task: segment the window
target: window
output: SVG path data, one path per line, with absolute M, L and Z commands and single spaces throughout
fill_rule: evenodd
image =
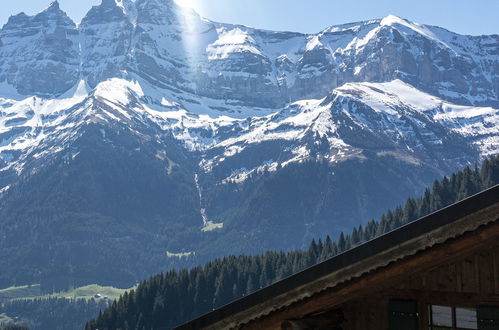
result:
M 459 329 L 478 329 L 477 309 L 463 308 L 456 308 L 456 327 Z
M 429 310 L 430 320 L 429 329 L 434 330 L 438 330 L 451 329 L 455 330 L 478 329 L 478 316 L 476 308 L 465 308 L 446 306 L 430 305 Z
M 481 330 L 499 330 L 499 307 L 487 306 L 482 306 L 478 308 L 478 328 Z
M 389 304 L 390 312 L 389 326 L 391 330 L 398 330 L 402 329 L 407 330 L 419 330 L 419 322 L 418 307 L 416 301 L 391 300 Z
M 452 307 L 431 305 L 430 308 L 430 323 L 431 329 L 452 329 L 453 325 Z

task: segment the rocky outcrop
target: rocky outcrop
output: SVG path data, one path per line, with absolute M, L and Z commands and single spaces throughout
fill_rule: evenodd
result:
M 12 85 L 20 94 L 29 95 L 60 95 L 77 84 L 79 75 L 80 51 L 79 53 L 78 33 L 75 24 L 59 7 L 58 2 L 54 2 L 44 11 L 34 16 L 29 16 L 24 13 L 11 17 L 7 23 L 0 31 L 0 81 Z

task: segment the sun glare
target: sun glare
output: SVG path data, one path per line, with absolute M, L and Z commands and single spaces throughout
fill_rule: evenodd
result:
M 198 61 L 204 49 L 203 43 L 201 37 L 207 28 L 204 21 L 200 19 L 200 17 L 197 12 L 199 2 L 192 0 L 174 0 L 184 10 L 176 11 L 178 23 L 180 23 L 178 27 L 182 30 L 182 42 L 187 63 L 191 71 L 195 70 Z

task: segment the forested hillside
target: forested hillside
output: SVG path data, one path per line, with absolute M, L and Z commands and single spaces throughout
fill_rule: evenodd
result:
M 12 318 L 19 324 L 27 328 L 5 327 L 9 330 L 23 330 L 27 329 L 34 330 L 71 330 L 81 328 L 88 318 L 98 314 L 100 310 L 104 309 L 108 306 L 108 302 L 103 300 L 97 301 L 93 299 L 89 300 L 81 299 L 52 298 L 46 299 L 33 299 L 17 300 L 3 304 L 0 308 L 0 312 Z M 4 329 L 0 325 L 0 330 Z
M 155 276 L 139 285 L 137 289 L 125 295 L 97 317 L 86 325 L 86 330 L 103 329 L 169 329 L 173 327 L 214 309 L 331 257 L 382 234 L 499 183 L 499 156 L 484 161 L 481 168 L 473 168 L 467 167 L 461 171 L 434 183 L 432 189 L 427 189 L 421 197 L 408 199 L 405 204 L 385 213 L 378 222 L 373 220 L 364 226 L 358 226 L 348 235 L 342 234 L 334 241 L 328 237 L 323 241 L 312 241 L 308 250 L 288 252 L 271 252 L 258 256 L 234 256 L 216 260 L 190 270 L 173 271 Z

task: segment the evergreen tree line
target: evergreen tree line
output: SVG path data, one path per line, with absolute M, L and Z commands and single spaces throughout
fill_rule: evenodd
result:
M 257 256 L 232 256 L 219 259 L 189 270 L 173 270 L 153 277 L 141 283 L 137 289 L 125 294 L 95 319 L 87 322 L 86 330 L 105 329 L 170 329 L 187 321 L 244 296 L 313 265 L 323 261 L 351 248 L 419 218 L 499 183 L 499 156 L 485 161 L 480 169 L 467 167 L 463 170 L 441 180 L 436 180 L 431 189 L 426 189 L 420 198 L 408 198 L 405 204 L 387 212 L 377 221 L 372 220 L 365 226 L 360 225 L 347 235 L 341 233 L 335 242 L 329 236 L 324 240 L 312 241 L 307 251 L 271 252 Z
M 95 317 L 102 310 L 108 307 L 108 303 L 102 300 L 98 301 L 81 299 L 49 298 L 41 298 L 39 299 L 30 299 L 14 300 L 0 305 L 0 314 L 4 314 L 13 319 L 15 324 L 4 325 L 4 328 L 0 323 L 0 330 L 22 330 L 26 329 L 37 330 L 44 330 L 48 329 L 55 330 L 74 330 L 81 329 L 89 318 Z

